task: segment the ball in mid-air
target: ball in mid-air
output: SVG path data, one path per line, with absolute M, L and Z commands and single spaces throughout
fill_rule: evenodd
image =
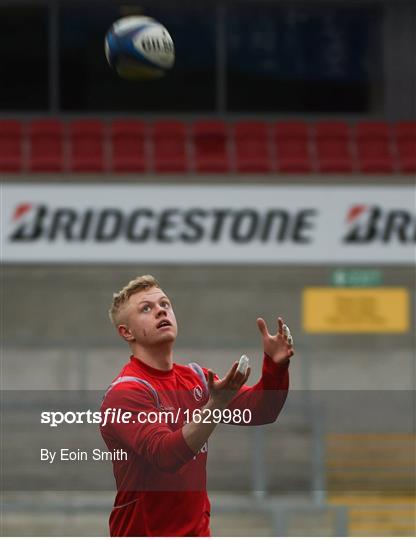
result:
M 162 77 L 173 66 L 175 58 L 175 52 L 173 40 L 165 27 L 153 18 L 141 16 L 128 16 L 115 21 L 108 31 L 105 38 L 105 53 L 110 66 L 124 79 L 153 79 Z

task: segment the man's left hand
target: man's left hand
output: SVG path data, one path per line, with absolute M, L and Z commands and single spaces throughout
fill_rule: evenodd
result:
M 264 352 L 277 364 L 282 364 L 287 363 L 294 353 L 293 340 L 289 328 L 284 323 L 283 319 L 280 316 L 277 321 L 277 333 L 273 335 L 269 333 L 266 323 L 262 318 L 257 318 L 257 325 L 262 335 Z

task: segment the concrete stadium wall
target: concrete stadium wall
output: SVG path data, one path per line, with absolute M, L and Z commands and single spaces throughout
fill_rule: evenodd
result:
M 297 353 L 292 362 L 292 387 L 300 389 L 411 389 L 414 378 L 414 332 L 411 319 L 411 330 L 406 334 L 309 335 L 303 332 L 301 316 L 301 297 L 304 286 L 324 286 L 329 284 L 331 267 L 273 266 L 138 266 L 107 267 L 103 266 L 8 266 L 3 268 L 4 309 L 2 329 L 4 345 L 2 363 L 5 387 L 27 389 L 104 388 L 128 359 L 128 349 L 116 334 L 108 319 L 107 312 L 113 292 L 118 290 L 134 276 L 145 273 L 154 273 L 172 300 L 179 325 L 179 333 L 175 358 L 177 362 L 197 361 L 224 374 L 228 365 L 243 353 L 249 354 L 254 365 L 261 356 L 261 342 L 255 319 L 262 315 L 272 329 L 278 315 L 282 315 L 290 326 L 295 339 Z M 402 286 L 411 291 L 412 305 L 414 305 L 414 273 L 410 267 L 382 267 L 385 286 Z

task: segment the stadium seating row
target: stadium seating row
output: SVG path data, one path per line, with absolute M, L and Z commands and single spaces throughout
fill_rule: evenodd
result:
M 268 173 L 272 172 L 293 173 L 393 173 L 416 173 L 416 122 L 404 122 L 393 124 L 382 122 L 357 122 L 354 126 L 342 121 L 324 121 L 313 123 L 302 121 L 288 121 L 268 122 L 251 120 L 232 122 L 205 120 L 190 122 L 168 120 L 147 122 L 139 120 L 74 120 L 67 122 L 55 119 L 43 119 L 24 122 L 16 120 L 0 120 L 0 172 L 136 172 L 181 173 L 189 172 L 208 173 Z

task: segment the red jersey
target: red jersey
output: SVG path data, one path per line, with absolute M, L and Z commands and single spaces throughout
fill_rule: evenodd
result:
M 105 442 L 110 451 L 125 450 L 128 456 L 127 460 L 113 460 L 113 470 L 117 487 L 117 493 L 109 521 L 111 536 L 209 536 L 210 503 L 206 491 L 206 480 L 207 442 L 196 455 L 188 446 L 182 434 L 182 427 L 191 413 L 205 405 L 209 396 L 202 376 L 207 377 L 207 370 L 203 367 L 199 374 L 189 366 L 176 364 L 167 372 L 150 367 L 131 355 L 130 361 L 122 370 L 105 396 L 101 408 L 103 416 L 106 409 L 111 408 L 131 413 L 131 419 L 128 423 L 108 422 L 100 428 Z M 227 408 L 232 411 L 248 409 L 252 412 L 250 425 L 267 424 L 275 421 L 285 401 L 289 384 L 288 367 L 277 365 L 265 354 L 261 380 L 254 387 L 243 386 Z M 170 412 L 162 422 L 158 416 L 159 411 Z

